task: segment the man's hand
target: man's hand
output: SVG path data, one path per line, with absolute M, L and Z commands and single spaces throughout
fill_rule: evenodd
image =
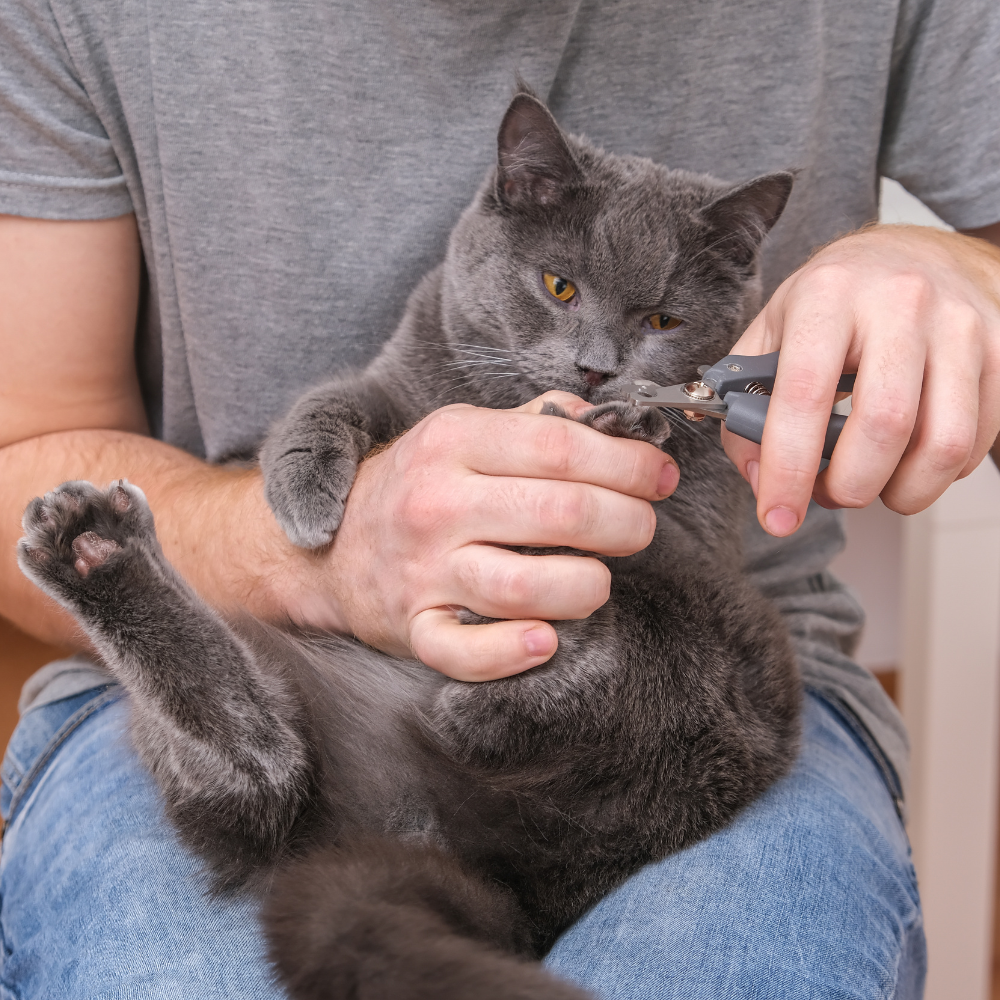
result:
M 853 234 L 826 247 L 786 280 L 733 348 L 733 353 L 753 355 L 782 350 L 762 443 L 760 447 L 722 430 L 727 453 L 755 489 L 760 522 L 772 535 L 787 536 L 802 523 L 811 494 L 824 506 L 864 507 L 880 495 L 887 506 L 901 513 L 914 513 L 930 505 L 954 480 L 969 474 L 986 455 L 1000 430 L 1000 251 L 983 240 L 917 226 L 878 226 Z M 851 413 L 828 468 L 817 476 L 824 436 L 839 377 L 844 372 L 858 372 Z
M 140 485 L 150 500 L 165 555 L 197 591 L 218 609 L 353 633 L 380 649 L 406 656 L 413 654 L 456 678 L 486 679 L 520 671 L 549 659 L 556 647 L 555 631 L 542 619 L 583 618 L 608 599 L 610 574 L 597 559 L 566 555 L 524 556 L 502 546 L 568 546 L 607 555 L 634 553 L 651 540 L 655 520 L 649 502 L 671 493 L 678 480 L 677 465 L 650 444 L 605 436 L 578 423 L 540 414 L 541 400 L 514 413 L 455 406 L 431 415 L 384 452 L 363 463 L 332 550 L 319 554 L 297 549 L 285 539 L 265 503 L 259 471 L 213 467 L 168 445 L 143 436 L 145 421 L 133 359 L 140 258 L 135 219 L 130 216 L 102 222 L 71 223 L 0 217 L 0 386 L 0 596 L 4 614 L 37 636 L 71 646 L 82 642 L 72 622 L 21 575 L 13 558 L 21 514 L 28 500 L 68 479 L 87 479 L 101 485 L 123 476 Z M 459 626 L 454 606 L 509 620 L 486 626 Z M 567 394 L 546 394 L 572 415 L 588 405 Z
M 675 462 L 650 444 L 607 436 L 570 420 L 540 415 L 542 400 L 552 400 L 572 414 L 587 408 L 585 401 L 565 393 L 550 393 L 517 411 L 495 411 L 462 405 L 446 407 L 428 416 L 387 450 L 362 463 L 334 543 L 311 580 L 298 563 L 289 563 L 290 577 L 275 584 L 290 596 L 291 614 L 299 620 L 352 633 L 375 647 L 404 657 L 413 655 L 444 673 L 465 680 L 483 680 L 519 672 L 550 659 L 558 645 L 555 631 L 545 619 L 576 619 L 588 616 L 609 598 L 610 573 L 598 559 L 569 555 L 524 556 L 503 546 L 566 546 L 611 556 L 631 554 L 645 547 L 652 538 L 656 520 L 649 502 L 671 494 L 679 476 Z M 482 615 L 509 620 L 485 625 L 460 625 L 456 609 L 464 607 Z

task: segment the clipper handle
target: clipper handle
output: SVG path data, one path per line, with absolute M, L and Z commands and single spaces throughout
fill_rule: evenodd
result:
M 731 391 L 724 396 L 728 410 L 725 420 L 727 429 L 732 433 L 759 444 L 761 440 L 770 400 L 770 396 Z M 831 458 L 833 451 L 847 418 L 843 415 L 834 413 L 829 420 L 822 454 L 825 459 Z

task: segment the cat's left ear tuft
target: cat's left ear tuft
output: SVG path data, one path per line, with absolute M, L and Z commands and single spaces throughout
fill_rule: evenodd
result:
M 566 189 L 579 179 L 580 172 L 561 130 L 550 112 L 534 95 L 521 92 L 514 97 L 502 121 L 498 136 L 497 198 L 502 204 L 517 205 L 534 203 L 545 205 L 558 201 Z
M 701 210 L 702 217 L 709 223 L 715 237 L 716 248 L 730 255 L 741 265 L 749 265 L 753 260 L 764 238 L 778 220 L 784 209 L 792 189 L 794 176 L 791 172 L 781 171 L 760 176 L 741 185 L 721 196 Z

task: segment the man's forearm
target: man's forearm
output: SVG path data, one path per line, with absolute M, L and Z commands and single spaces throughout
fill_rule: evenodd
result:
M 319 558 L 293 548 L 284 538 L 265 504 L 258 471 L 211 466 L 180 450 L 144 436 L 111 430 L 89 430 L 52 433 L 0 448 L 0 598 L 4 615 L 39 639 L 80 649 L 85 641 L 69 616 L 38 591 L 21 573 L 14 557 L 22 513 L 29 500 L 70 479 L 86 479 L 100 486 L 122 477 L 144 489 L 155 515 L 158 538 L 169 561 L 208 602 L 223 611 L 242 607 L 262 618 L 280 618 L 285 612 L 280 596 L 282 588 L 307 577 Z

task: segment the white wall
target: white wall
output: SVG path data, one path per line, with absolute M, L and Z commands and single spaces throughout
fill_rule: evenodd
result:
M 1000 476 L 988 457 L 972 476 L 952 486 L 940 500 L 923 513 L 904 519 L 878 504 L 847 512 L 848 547 L 833 569 L 860 594 L 870 616 L 858 657 L 863 664 L 876 669 L 897 665 L 900 671 L 901 705 L 913 743 L 912 776 L 907 795 L 910 837 L 920 884 L 929 949 L 929 973 L 925 1000 L 988 1000 L 990 994 L 1000 715 Z M 892 182 L 883 184 L 882 221 L 942 225 L 936 216 Z

